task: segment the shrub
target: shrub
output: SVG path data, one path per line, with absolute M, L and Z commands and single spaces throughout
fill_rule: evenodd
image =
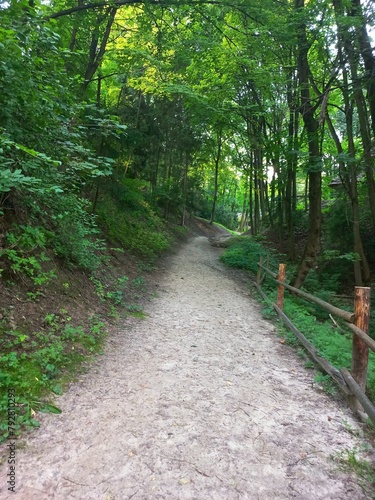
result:
M 262 245 L 249 236 L 238 236 L 232 238 L 229 242 L 229 247 L 221 257 L 221 260 L 229 267 L 231 267 L 249 270 L 254 274 L 256 274 L 258 269 L 258 264 L 261 256 L 265 257 L 270 253 Z
M 96 223 L 96 217 L 89 212 L 91 206 L 89 201 L 81 198 L 71 192 L 53 196 L 46 192 L 44 196 L 38 199 L 29 199 L 25 200 L 30 211 L 30 219 L 39 222 L 43 222 L 45 228 L 48 228 L 49 241 L 49 245 L 54 251 L 56 255 L 62 258 L 69 264 L 91 271 L 93 271 L 99 267 L 101 262 L 100 253 L 104 248 L 103 241 L 98 238 L 100 231 Z

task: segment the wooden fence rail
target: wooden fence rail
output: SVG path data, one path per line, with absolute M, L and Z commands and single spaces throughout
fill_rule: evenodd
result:
M 267 273 L 278 286 L 277 295 L 277 303 L 272 303 L 273 307 L 286 326 L 293 332 L 315 361 L 321 366 L 323 370 L 331 376 L 339 386 L 342 391 L 349 395 L 349 401 L 354 410 L 360 414 L 364 411 L 375 424 L 375 408 L 365 394 L 368 363 L 368 357 L 369 349 L 375 352 L 375 342 L 368 334 L 370 310 L 370 287 L 355 287 L 354 311 L 353 313 L 340 309 L 325 301 L 285 283 L 286 269 L 285 264 L 279 264 L 279 274 L 273 273 L 264 263 L 261 256 L 258 269 L 255 286 L 265 300 L 270 302 L 261 287 Z M 283 311 L 285 289 L 307 300 L 316 304 L 345 321 L 347 326 L 353 333 L 351 374 L 345 367 L 339 370 L 327 360 L 321 356 L 311 342 L 296 327 Z

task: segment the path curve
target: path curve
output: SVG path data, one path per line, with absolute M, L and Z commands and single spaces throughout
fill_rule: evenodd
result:
M 132 318 L 108 340 L 105 352 L 82 379 L 59 398 L 57 404 L 64 412 L 60 415 L 41 415 L 41 428 L 28 437 L 24 449 L 17 449 L 17 495 L 4 492 L 4 466 L 1 470 L 0 498 L 32 500 L 56 499 L 103 500 L 197 499 L 202 500 L 267 499 L 356 500 L 368 498 L 353 477 L 339 470 L 338 462 L 331 457 L 357 445 L 357 438 L 347 430 L 349 424 L 354 431 L 360 430 L 349 410 L 312 387 L 312 377 L 292 350 L 279 342 L 273 326 L 259 315 L 259 305 L 251 299 L 244 285 L 234 280 L 218 260 L 220 250 L 210 247 L 205 236 L 190 239 L 172 259 L 158 288 L 158 297 L 148 304 L 144 321 Z

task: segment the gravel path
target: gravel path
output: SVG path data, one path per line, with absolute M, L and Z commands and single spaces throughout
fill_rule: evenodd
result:
M 250 297 L 243 283 L 234 280 L 218 259 L 220 250 L 212 248 L 205 237 L 194 237 L 173 257 L 158 288 L 158 297 L 148 304 L 144 321 L 132 318 L 108 340 L 106 351 L 84 377 L 56 402 L 63 411 L 61 415 L 41 415 L 41 428 L 28 436 L 23 449 L 18 449 L 16 472 L 17 494 L 7 493 L 5 483 L 6 467 L 0 470 L 0 497 L 30 500 L 59 499 L 63 500 L 216 499 L 312 499 L 342 500 L 368 498 L 355 479 L 339 469 L 337 453 L 357 446 L 359 426 L 348 409 L 312 387 L 312 376 L 292 350 L 279 342 L 273 326 L 261 317 L 258 305 Z

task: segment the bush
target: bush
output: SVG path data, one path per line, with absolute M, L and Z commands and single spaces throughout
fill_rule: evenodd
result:
M 39 199 L 29 199 L 25 200 L 30 211 L 30 219 L 36 221 L 43 222 L 45 228 L 48 228 L 49 241 L 49 245 L 54 251 L 57 256 L 62 258 L 68 263 L 90 271 L 96 270 L 101 264 L 100 253 L 104 248 L 103 241 L 98 238 L 100 231 L 96 223 L 96 217 L 89 212 L 91 205 L 89 201 L 81 198 L 74 194 L 70 194 L 66 193 L 53 196 L 47 193 Z
M 262 245 L 255 241 L 253 237 L 247 236 L 238 236 L 230 239 L 229 243 L 229 247 L 221 257 L 221 260 L 229 267 L 244 269 L 251 271 L 255 275 L 258 269 L 258 264 L 261 256 L 265 257 L 270 253 Z

